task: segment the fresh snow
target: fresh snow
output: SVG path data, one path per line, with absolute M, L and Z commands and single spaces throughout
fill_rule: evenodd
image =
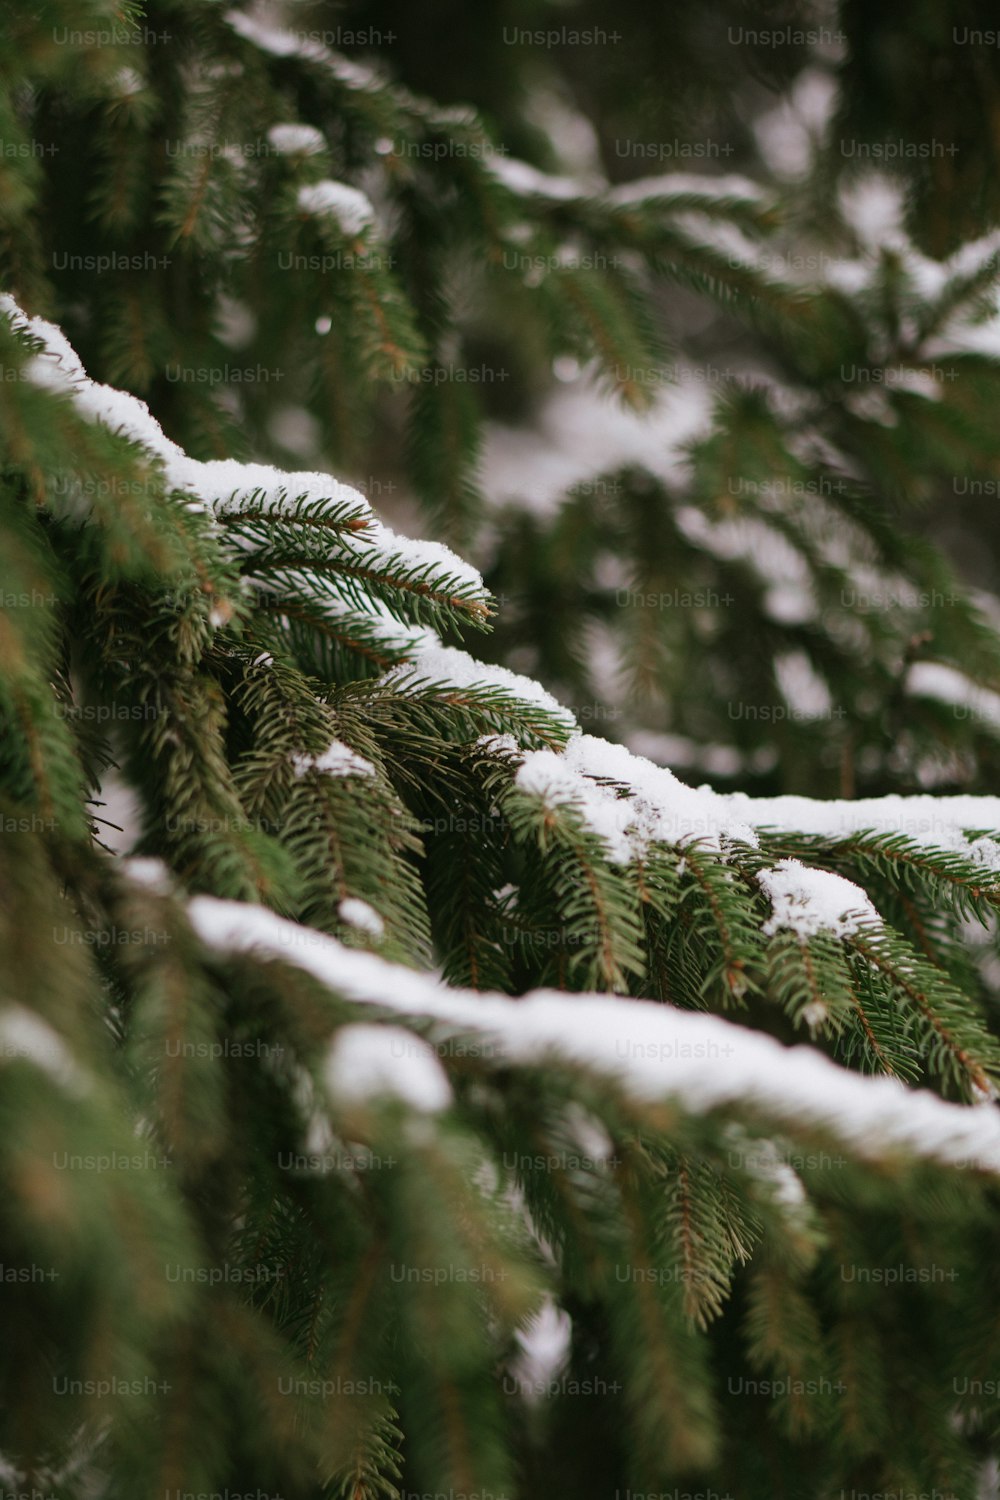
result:
M 960 853 L 992 873 L 1000 872 L 1000 842 L 991 837 L 967 838 L 967 833 L 988 834 L 1000 831 L 1000 799 L 988 797 L 886 797 L 872 800 L 819 802 L 797 797 L 758 799 L 686 786 L 670 772 L 625 749 L 583 734 L 572 739 L 562 765 L 522 758 L 520 788 L 579 801 L 616 860 L 651 838 L 677 842 L 699 837 L 718 848 L 725 839 L 757 843 L 756 829 L 769 828 L 836 838 L 863 831 L 904 835 L 917 843 Z M 3 295 L 0 306 L 18 332 L 36 339 L 44 350 L 28 364 L 34 379 L 67 394 L 84 417 L 101 422 L 147 449 L 162 464 L 168 484 L 223 514 L 254 504 L 281 514 L 298 499 L 342 499 L 366 525 L 335 544 L 363 562 L 445 570 L 465 597 L 488 598 L 479 573 L 441 544 L 404 539 L 375 520 L 362 494 L 323 473 L 284 473 L 265 465 L 193 460 L 165 436 L 143 401 L 90 380 L 61 330 L 40 318 L 27 318 L 11 297 Z M 384 686 L 406 693 L 432 681 L 462 690 L 478 685 L 544 709 L 567 734 L 576 729 L 572 714 L 534 680 L 500 667 L 483 665 L 461 649 L 443 646 L 430 628 L 399 623 L 379 600 L 353 608 L 315 584 L 311 590 L 330 616 L 357 617 L 410 658 L 383 677 Z M 911 670 L 909 685 L 991 719 L 995 697 L 943 665 L 924 664 Z M 787 586 L 798 582 L 789 557 L 787 568 L 769 581 Z M 626 792 L 624 799 L 595 784 L 594 778 L 610 780 Z M 727 551 L 741 544 L 716 534 L 716 545 Z
M 571 1349 L 572 1321 L 568 1313 L 556 1304 L 551 1297 L 546 1297 L 537 1313 L 533 1314 L 515 1333 L 519 1349 L 512 1366 L 511 1372 L 521 1392 L 529 1402 L 540 1399 L 566 1365 Z
M 572 766 L 568 756 L 544 750 L 527 754 L 513 779 L 517 789 L 548 807 L 576 807 L 588 829 L 602 840 L 608 858 L 619 864 L 627 864 L 634 855 L 635 847 L 629 831 L 635 817 L 631 803 L 616 797 L 613 791 L 586 778 Z
M 461 597 L 465 600 L 472 594 L 473 601 L 485 605 L 490 597 L 478 570 L 443 543 L 431 540 L 416 540 L 400 535 L 374 517 L 364 529 L 341 540 L 341 547 L 361 553 L 366 563 L 376 562 L 388 568 L 390 563 L 408 570 L 419 570 L 432 567 L 447 576 L 453 589 L 462 591 Z
M 427 975 L 385 961 L 252 905 L 200 896 L 189 902 L 189 916 L 200 939 L 215 952 L 279 960 L 302 969 L 345 999 L 437 1023 L 442 1033 L 478 1034 L 490 1040 L 482 1055 L 506 1065 L 537 1066 L 555 1062 L 581 1067 L 618 1085 L 639 1105 L 672 1100 L 694 1115 L 737 1106 L 756 1111 L 776 1124 L 825 1130 L 863 1158 L 878 1159 L 897 1152 L 1000 1175 L 1000 1116 L 991 1103 L 964 1106 L 943 1101 L 925 1090 L 911 1090 L 895 1078 L 869 1077 L 845 1070 L 809 1046 L 786 1048 L 771 1037 L 722 1019 L 641 1000 L 539 991 L 518 999 L 446 988 Z M 399 1058 L 390 1043 L 349 1044 L 347 1055 L 335 1052 L 334 1083 L 376 1093 L 411 1090 L 416 1108 L 444 1108 L 446 1084 L 433 1051 L 421 1052 L 405 1029 L 408 1050 Z M 413 1066 L 413 1084 L 403 1081 Z
M 612 203 L 625 206 L 634 206 L 650 200 L 692 196 L 752 204 L 764 204 L 767 200 L 767 193 L 762 187 L 748 179 L 735 174 L 712 176 L 681 172 L 661 174 L 634 180 L 618 185 L 606 195 Z
M 801 73 L 790 90 L 774 108 L 761 114 L 754 123 L 754 133 L 763 158 L 774 173 L 785 180 L 800 179 L 814 168 L 816 145 L 825 138 L 837 102 L 838 92 L 833 75 L 825 69 L 810 67 Z
M 226 460 L 199 461 L 191 458 L 164 433 L 145 402 L 132 395 L 89 379 L 77 355 L 57 326 L 38 317 L 28 318 L 9 295 L 1 294 L 0 311 L 8 316 L 16 332 L 42 342 L 44 351 L 30 359 L 25 369 L 35 383 L 67 395 L 83 418 L 96 421 L 146 449 L 162 466 L 167 488 L 193 496 L 197 507 L 212 506 L 220 515 L 245 509 L 252 503 L 276 513 L 295 500 L 329 500 L 347 503 L 358 520 L 372 518 L 371 509 L 363 494 L 326 474 L 315 472 L 284 472 L 267 465 Z
M 603 179 L 595 177 L 590 182 L 546 173 L 519 159 L 497 154 L 490 154 L 484 158 L 493 174 L 510 191 L 520 196 L 536 196 L 555 202 L 563 202 L 586 196 L 593 196 L 601 191 L 605 185 Z
M 341 920 L 348 925 L 377 939 L 384 935 L 384 923 L 382 917 L 369 903 L 358 897 L 346 897 L 339 902 L 338 911 Z
M 123 860 L 122 867 L 131 881 L 157 895 L 165 896 L 170 894 L 173 888 L 173 880 L 167 865 L 160 859 L 152 857 L 135 857 Z
M 462 692 L 476 688 L 497 692 L 545 710 L 566 732 L 575 728 L 575 721 L 571 713 L 535 680 L 496 665 L 480 663 L 460 648 L 428 644 L 417 647 L 410 661 L 392 669 L 382 680 L 384 686 L 402 693 L 412 693 L 434 683 Z
M 345 235 L 356 237 L 374 222 L 374 209 L 364 193 L 344 183 L 328 179 L 316 183 L 304 185 L 298 190 L 297 203 L 302 211 L 313 216 L 334 218 Z
M 267 131 L 268 143 L 281 155 L 310 155 L 322 152 L 326 145 L 323 135 L 319 130 L 309 125 L 292 123 L 275 125 Z
M 354 1024 L 339 1028 L 332 1043 L 325 1070 L 326 1082 L 334 1101 L 364 1103 L 374 1098 L 394 1098 L 423 1113 L 438 1113 L 448 1108 L 452 1101 L 451 1088 L 439 1059 L 427 1043 L 400 1027 Z
M 772 868 L 759 871 L 756 879 L 772 903 L 772 915 L 762 929 L 766 936 L 785 928 L 805 940 L 822 932 L 828 932 L 838 937 L 850 937 L 869 924 L 881 925 L 879 915 L 865 893 L 855 884 L 836 874 L 807 867 L 797 860 L 790 858 L 781 861 Z
M 618 745 L 594 736 L 580 734 L 571 739 L 562 755 L 548 750 L 525 752 L 514 781 L 519 790 L 551 805 L 574 805 L 590 830 L 603 841 L 608 859 L 624 864 L 641 855 L 650 841 L 677 843 L 700 840 L 705 846 L 719 851 L 724 841 L 738 841 L 755 846 L 759 840 L 749 823 L 732 816 L 724 799 L 708 788 L 690 789 L 672 773 Z M 616 788 L 624 789 L 625 796 L 616 795 Z
M 766 191 L 748 179 L 734 174 L 712 176 L 681 172 L 659 174 L 613 186 L 595 169 L 576 177 L 546 173 L 520 159 L 494 153 L 485 158 L 490 169 L 509 191 L 524 197 L 539 197 L 556 203 L 581 198 L 600 198 L 603 203 L 618 207 L 637 207 L 647 203 L 675 198 L 702 198 L 713 202 L 724 201 L 758 205 L 767 202 Z
M 299 779 L 311 771 L 335 777 L 356 776 L 370 776 L 375 774 L 375 768 L 371 762 L 342 742 L 334 740 L 320 756 L 314 756 L 298 754 L 292 757 L 295 775 Z
M 874 799 L 824 801 L 795 796 L 752 798 L 743 793 L 718 793 L 707 786 L 689 787 L 668 770 L 619 745 L 581 733 L 570 740 L 564 752 L 523 751 L 515 782 L 520 790 L 552 805 L 575 805 L 591 830 L 604 840 L 607 857 L 623 864 L 640 855 L 650 840 L 680 843 L 696 839 L 717 852 L 733 841 L 758 846 L 760 830 L 773 830 L 842 840 L 853 834 L 902 835 L 920 846 L 958 853 L 993 874 L 1000 873 L 1000 842 L 990 835 L 1000 832 L 1000 798 L 985 796 L 890 796 Z M 625 797 L 616 797 L 602 781 L 624 790 Z M 492 743 L 506 750 L 517 749 L 498 737 Z
M 136 788 L 130 783 L 117 766 L 109 765 L 101 775 L 95 815 L 98 820 L 98 837 L 103 845 L 119 856 L 128 855 L 138 842 L 142 831 L 144 816 L 142 800 Z
M 365 497 L 353 487 L 319 471 L 283 471 L 265 464 L 232 460 L 214 460 L 203 462 L 188 459 L 197 492 L 213 503 L 217 514 L 225 516 L 258 509 L 277 515 L 296 502 L 330 501 L 350 506 L 349 519 L 369 522 L 373 514 Z
M 992 837 L 967 837 L 968 833 L 987 834 L 1000 831 L 1000 798 L 988 796 L 889 795 L 875 799 L 841 800 L 817 800 L 791 795 L 754 799 L 742 793 L 717 794 L 720 807 L 758 829 L 818 836 L 830 840 L 842 840 L 859 833 L 905 837 L 919 846 L 956 853 L 984 867 L 989 873 L 1000 873 L 1000 844 Z
M 440 638 L 431 627 L 400 621 L 380 599 L 365 599 L 363 608 L 338 596 L 314 588 L 309 595 L 331 621 L 340 622 L 348 632 L 353 624 L 361 625 L 377 644 L 389 652 L 413 655 L 421 650 L 440 646 Z M 309 575 L 304 579 L 308 586 Z
M 754 569 L 766 589 L 762 604 L 768 617 L 785 624 L 802 624 L 816 618 L 817 609 L 810 567 L 802 552 L 777 528 L 754 516 L 743 516 L 715 522 L 696 507 L 684 505 L 674 513 L 678 529 L 698 548 L 725 562 L 744 561 Z
M 273 56 L 284 57 L 296 55 L 302 58 L 321 58 L 323 49 L 317 44 L 313 44 L 289 31 L 232 9 L 225 13 L 224 19 L 242 37 Z
M 479 571 L 440 542 L 408 539 L 378 521 L 362 493 L 322 472 L 285 472 L 264 464 L 227 460 L 197 461 L 166 436 L 143 400 L 91 380 L 59 327 L 40 318 L 28 318 L 9 295 L 0 296 L 0 314 L 6 314 L 16 332 L 41 342 L 45 351 L 28 359 L 28 374 L 38 384 L 67 395 L 83 418 L 99 422 L 144 448 L 162 466 L 166 488 L 193 497 L 189 503 L 196 509 L 210 509 L 219 517 L 231 517 L 251 509 L 294 518 L 296 504 L 325 501 L 344 505 L 346 518 L 359 525 L 359 529 L 338 534 L 330 546 L 347 559 L 356 558 L 367 567 L 445 574 L 447 586 L 465 601 L 485 605 L 489 597 Z M 394 639 L 401 643 L 428 642 L 428 630 L 396 623 Z M 337 610 L 326 589 L 310 587 L 310 574 L 299 570 L 295 577 L 332 614 Z M 378 601 L 365 602 L 364 611 L 385 620 L 386 614 Z M 243 538 L 243 546 L 251 551 L 255 543 Z
M 324 67 L 342 86 L 359 91 L 372 91 L 379 87 L 378 77 L 372 70 L 333 51 L 307 33 L 290 31 L 259 16 L 250 16 L 234 8 L 224 12 L 224 18 L 237 34 L 271 56 L 282 58 L 292 57 Z

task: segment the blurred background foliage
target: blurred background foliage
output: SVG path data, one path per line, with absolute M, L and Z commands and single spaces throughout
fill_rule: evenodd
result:
M 6 90 L 0 270 L 24 305 L 62 321 L 91 372 L 141 394 L 172 436 L 203 458 L 233 453 L 349 477 L 388 518 L 457 544 L 484 570 L 501 603 L 487 655 L 541 677 L 589 726 L 695 778 L 765 793 L 991 790 L 1000 764 L 997 501 L 1000 473 L 993 225 L 997 222 L 1000 56 L 992 6 L 958 0 L 879 4 L 580 4 L 279 0 L 241 14 L 294 40 L 275 50 L 233 24 L 228 5 L 160 0 L 132 13 L 142 44 L 74 46 L 39 40 L 67 26 L 63 6 L 51 3 L 9 8 L 10 57 L 30 53 L 29 80 Z M 328 174 L 371 195 L 378 227 L 352 242 L 297 211 L 291 188 Z M 322 154 L 287 158 L 267 146 L 275 117 L 310 124 L 324 133 Z M 110 5 L 92 0 L 72 13 L 79 32 L 107 25 Z M 87 255 L 120 257 L 96 280 Z

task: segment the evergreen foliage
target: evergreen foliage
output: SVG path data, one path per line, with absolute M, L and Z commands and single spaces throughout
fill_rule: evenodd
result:
M 292 1500 L 643 1494 L 826 1497 L 839 1493 L 988 1493 L 1000 1406 L 998 957 L 1000 806 L 994 787 L 1000 610 L 928 526 L 956 474 L 996 482 L 996 251 L 988 198 L 958 235 L 937 222 L 946 195 L 842 178 L 821 130 L 802 181 L 672 172 L 624 182 L 574 175 L 540 143 L 529 106 L 474 61 L 468 81 L 498 125 L 425 90 L 440 66 L 403 45 L 396 74 L 311 36 L 327 7 L 35 0 L 9 8 L 0 45 L 0 1186 L 4 1483 L 69 1499 L 254 1492 Z M 618 413 L 527 505 L 499 481 L 498 430 L 553 367 L 587 376 L 581 411 Z M 689 407 L 660 387 L 696 306 L 742 373 Z M 424 526 L 475 556 L 390 530 L 357 483 L 381 444 Z M 852 119 L 865 24 L 849 4 L 839 111 Z M 598 143 L 621 117 L 620 80 L 591 80 Z M 658 764 L 667 734 L 714 783 L 694 790 Z M 517 350 L 519 393 L 488 392 L 489 348 Z M 634 697 L 603 700 L 598 668 L 611 649 L 630 672 Z M 553 60 L 543 83 L 586 91 L 587 69 Z M 678 23 L 677 76 L 702 45 L 691 19 Z M 624 745 L 584 732 L 602 700 Z M 653 20 L 627 5 L 628 47 Z M 773 60 L 779 86 L 808 58 Z M 501 152 L 501 126 L 535 162 Z

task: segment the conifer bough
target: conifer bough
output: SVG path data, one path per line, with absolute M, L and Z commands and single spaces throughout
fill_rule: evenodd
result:
M 20 89 L 0 51 L 4 141 L 84 134 L 99 164 L 67 263 L 58 297 L 43 264 L 45 172 L 34 151 L 3 154 L 0 333 L 0 1272 L 0 1460 L 8 1490 L 84 1500 L 250 1493 L 294 1500 L 549 1500 L 552 1495 L 974 1495 L 995 1469 L 1000 1362 L 996 966 L 1000 800 L 991 796 L 757 797 L 690 787 L 650 760 L 588 733 L 549 687 L 465 648 L 503 618 L 477 569 L 444 544 L 398 536 L 349 483 L 240 459 L 245 434 L 203 382 L 161 384 L 178 309 L 200 369 L 229 349 L 217 326 L 249 304 L 286 358 L 303 326 L 334 449 L 346 455 L 376 387 L 411 385 L 411 478 L 450 536 L 480 537 L 480 423 L 445 282 L 452 243 L 541 312 L 552 353 L 594 363 L 628 407 L 651 409 L 653 435 L 583 478 L 622 497 L 636 534 L 608 527 L 614 546 L 710 560 L 709 591 L 757 554 L 769 643 L 808 649 L 833 673 L 861 652 L 854 637 L 830 643 L 794 605 L 806 577 L 826 604 L 865 559 L 869 586 L 951 590 L 950 572 L 889 522 L 871 494 L 909 482 L 907 444 L 938 468 L 992 427 L 996 327 L 979 317 L 997 246 L 989 239 L 933 263 L 893 232 L 816 286 L 771 273 L 757 239 L 772 226 L 771 194 L 738 176 L 586 183 L 503 156 L 471 113 L 440 109 L 317 41 L 248 11 L 176 1 L 138 42 L 79 41 L 87 67 L 72 76 L 56 33 L 67 6 L 48 0 L 14 26 L 33 87 Z M 662 443 L 643 278 L 664 274 L 753 311 L 783 384 L 698 404 Z M 939 661 L 904 659 L 916 697 L 958 703 L 996 678 L 997 632 L 961 592 Z M 496 527 L 499 582 L 532 557 L 547 609 L 579 519 L 606 521 L 592 491 Z M 744 517 L 711 515 L 736 455 L 741 472 L 847 487 L 797 515 L 756 491 Z M 927 393 L 929 357 L 962 362 L 970 384 Z M 900 655 L 896 626 L 867 622 L 882 665 Z M 843 347 L 880 390 L 844 393 Z M 117 272 L 164 260 L 142 299 Z M 100 37 L 109 7 L 91 0 L 72 21 Z M 665 494 L 693 442 L 692 492 Z M 268 392 L 248 385 L 243 425 L 266 413 Z M 282 258 L 295 272 L 279 298 L 268 287 Z M 625 258 L 611 275 L 592 272 L 610 248 Z
M 283 1493 L 394 1494 L 404 1487 L 514 1494 L 525 1441 L 515 1408 L 531 1416 L 530 1450 L 550 1442 L 537 1401 L 546 1322 L 560 1315 L 563 1345 L 542 1385 L 550 1396 L 597 1377 L 609 1388 L 607 1422 L 624 1422 L 621 1481 L 631 1487 L 696 1473 L 721 1484 L 737 1459 L 729 1412 L 756 1390 L 788 1462 L 869 1463 L 898 1429 L 888 1394 L 908 1354 L 912 1310 L 935 1327 L 935 1381 L 955 1383 L 946 1423 L 949 1472 L 974 1472 L 976 1402 L 957 1395 L 961 1372 L 990 1359 L 996 1292 L 978 1250 L 1000 1173 L 995 1086 L 1000 1055 L 988 1008 L 944 964 L 972 918 L 989 930 L 1000 891 L 1000 802 L 972 797 L 828 803 L 718 795 L 588 734 L 538 684 L 442 643 L 445 632 L 481 623 L 490 602 L 477 574 L 447 549 L 388 534 L 360 494 L 326 476 L 187 459 L 137 398 L 92 383 L 59 330 L 3 302 L 4 353 L 24 374 L 3 393 L 21 479 L 3 485 L 5 593 L 41 603 L 5 610 L 3 960 L 5 1267 L 33 1272 L 13 1312 L 4 1452 L 24 1484 L 44 1474 L 60 1494 L 231 1488 L 248 1467 Z M 132 859 L 102 848 L 101 783 L 113 755 L 136 792 L 142 833 Z M 107 478 L 143 474 L 142 498 L 107 510 L 52 475 L 80 472 L 81 455 Z M 908 934 L 878 914 L 899 906 L 911 914 Z M 324 666 L 329 636 L 339 637 L 338 671 Z

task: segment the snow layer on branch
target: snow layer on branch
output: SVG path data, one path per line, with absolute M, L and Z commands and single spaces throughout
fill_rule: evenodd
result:
M 735 174 L 712 176 L 683 173 L 668 173 L 634 180 L 618 185 L 607 194 L 608 201 L 621 205 L 634 206 L 651 199 L 695 196 L 713 200 L 740 201 L 755 204 L 767 202 L 767 194 L 758 184 Z
M 554 202 L 564 202 L 581 198 L 599 198 L 605 203 L 619 207 L 639 207 L 648 202 L 681 198 L 703 199 L 707 202 L 737 202 L 759 205 L 767 201 L 766 191 L 748 179 L 734 174 L 713 176 L 682 172 L 659 174 L 612 186 L 596 173 L 575 177 L 547 173 L 518 158 L 492 154 L 486 158 L 490 169 L 508 190 L 521 196 L 535 196 Z
M 857 178 L 840 190 L 841 215 L 855 234 L 863 253 L 858 257 L 835 261 L 826 266 L 826 281 L 851 296 L 872 289 L 882 269 L 885 251 L 897 256 L 918 295 L 930 301 L 940 298 L 948 287 L 974 277 L 994 265 L 1000 246 L 1000 231 L 995 230 L 960 247 L 944 261 L 933 260 L 921 253 L 908 237 L 905 227 L 905 197 L 900 181 L 875 171 Z M 926 360 L 955 354 L 978 353 L 994 357 L 1000 356 L 1000 317 L 995 313 L 984 321 L 965 304 L 939 332 L 924 342 L 921 353 Z M 940 398 L 941 390 L 932 382 L 910 388 Z
M 901 183 L 886 173 L 872 171 L 848 180 L 839 188 L 840 212 L 862 246 L 877 254 L 883 245 L 896 249 L 905 249 L 908 243 L 905 231 L 905 193 Z
M 647 1001 L 539 991 L 517 999 L 445 988 L 428 976 L 387 962 L 279 917 L 261 907 L 200 896 L 189 902 L 189 916 L 201 940 L 215 952 L 280 960 L 302 969 L 343 997 L 401 1015 L 437 1020 L 446 1030 L 490 1038 L 482 1055 L 506 1065 L 572 1064 L 616 1082 L 639 1104 L 674 1100 L 692 1114 L 740 1106 L 776 1122 L 825 1130 L 862 1157 L 876 1159 L 898 1152 L 1000 1174 L 1000 1115 L 992 1104 L 965 1106 L 945 1102 L 927 1092 L 910 1090 L 896 1078 L 868 1077 L 845 1070 L 810 1047 L 786 1048 L 772 1038 L 724 1020 Z M 414 1095 L 428 1088 L 427 1058 L 420 1056 Z M 414 1058 L 394 1059 L 401 1075 Z M 375 1066 L 373 1087 L 383 1085 Z
M 479 572 L 442 543 L 412 539 L 399 535 L 375 519 L 367 500 L 359 491 L 320 471 L 284 472 L 268 465 L 227 460 L 197 461 L 166 436 L 145 403 L 134 396 L 90 380 L 60 328 L 39 318 L 27 318 L 11 297 L 0 295 L 0 313 L 7 314 L 17 332 L 41 342 L 45 350 L 28 361 L 29 376 L 38 384 L 65 393 L 84 418 L 99 422 L 137 443 L 158 460 L 163 469 L 166 488 L 194 497 L 196 508 L 211 507 L 218 516 L 232 516 L 258 509 L 270 514 L 294 516 L 295 504 L 324 501 L 345 506 L 345 518 L 366 524 L 337 538 L 336 545 L 342 552 L 358 554 L 367 566 L 446 575 L 446 587 L 485 605 L 489 596 Z M 398 626 L 397 637 L 406 639 L 406 626 Z M 376 600 L 364 608 L 379 613 Z
M 1000 798 L 975 796 L 888 796 L 876 799 L 822 801 L 801 797 L 752 798 L 743 793 L 718 793 L 707 786 L 689 787 L 669 771 L 619 745 L 582 733 L 570 740 L 564 752 L 534 751 L 524 754 L 515 781 L 520 790 L 555 803 L 576 804 L 590 829 L 604 840 L 608 858 L 624 863 L 640 855 L 650 840 L 677 843 L 697 839 L 716 851 L 732 840 L 758 846 L 758 830 L 770 829 L 838 840 L 862 832 L 904 836 L 922 846 L 961 854 L 991 872 L 1000 873 L 1000 840 L 983 834 L 1000 833 Z M 855 895 L 852 908 L 868 913 L 871 907 L 863 893 L 850 886 Z M 625 790 L 626 797 L 616 797 L 603 780 Z
M 364 554 L 366 560 L 372 560 L 371 553 L 380 564 L 388 565 L 391 560 L 396 560 L 406 569 L 420 570 L 432 568 L 449 578 L 451 587 L 473 594 L 484 604 L 489 600 L 489 595 L 479 571 L 445 544 L 433 540 L 413 539 L 399 534 L 374 518 L 364 529 L 342 539 L 340 545 Z
M 173 880 L 167 865 L 160 859 L 152 857 L 137 857 L 124 860 L 123 868 L 132 882 L 144 888 L 153 894 L 163 896 L 169 895 L 173 888 Z
M 545 710 L 565 730 L 575 729 L 575 720 L 572 714 L 535 680 L 496 665 L 480 663 L 463 650 L 438 644 L 429 644 L 418 647 L 410 661 L 393 669 L 382 679 L 385 686 L 403 693 L 415 692 L 430 684 L 443 685 L 460 693 L 475 688 L 502 693 L 509 699 L 519 700 Z
M 322 47 L 288 31 L 233 9 L 225 13 L 224 19 L 243 38 L 252 42 L 260 49 L 278 57 L 297 56 L 304 58 L 318 58 L 322 56 Z
M 371 508 L 362 493 L 322 472 L 284 472 L 267 465 L 226 460 L 197 461 L 166 436 L 143 400 L 89 379 L 80 361 L 59 327 L 41 318 L 27 318 L 11 297 L 1 295 L 0 311 L 9 317 L 16 332 L 39 341 L 45 349 L 28 362 L 28 374 L 35 384 L 67 394 L 82 417 L 95 421 L 137 443 L 161 463 L 167 488 L 193 496 L 201 505 L 212 506 L 220 515 L 248 508 L 252 503 L 275 513 L 296 500 L 328 500 L 348 504 L 358 518 L 371 517 Z
M 347 184 L 329 179 L 325 179 L 316 183 L 303 185 L 297 192 L 297 204 L 303 212 L 318 217 L 331 217 L 336 220 L 344 234 L 353 237 L 359 235 L 374 222 L 374 209 L 365 194 Z
M 542 750 L 527 754 L 515 776 L 514 783 L 518 790 L 541 801 L 546 807 L 573 807 L 578 811 L 586 827 L 602 841 L 608 857 L 616 863 L 626 864 L 634 857 L 635 844 L 632 833 L 636 813 L 629 802 L 616 796 L 613 790 L 588 779 L 573 767 L 567 755 Z
M 724 800 L 708 787 L 690 788 L 669 770 L 658 766 L 620 745 L 589 735 L 581 735 L 567 746 L 567 757 L 582 772 L 589 776 L 612 780 L 626 787 L 633 796 L 640 830 L 644 838 L 674 842 L 686 839 L 701 838 L 718 848 L 720 836 L 756 846 L 757 840 L 751 827 L 728 812 Z
M 317 471 L 282 471 L 268 465 L 227 460 L 198 461 L 187 459 L 190 477 L 196 492 L 212 503 L 217 515 L 235 515 L 253 508 L 278 515 L 296 502 L 328 501 L 350 506 L 352 518 L 362 521 L 371 515 L 370 505 L 360 492 L 327 474 Z
M 297 123 L 273 125 L 267 132 L 268 143 L 281 155 L 308 155 L 320 153 L 325 149 L 326 144 L 322 133 L 314 127 Z
M 320 756 L 296 755 L 292 757 L 296 777 L 300 778 L 309 772 L 316 772 L 336 777 L 375 775 L 375 768 L 371 762 L 342 742 L 334 740 Z
M 719 802 L 731 815 L 759 829 L 810 835 L 837 841 L 861 833 L 904 837 L 921 846 L 956 853 L 983 865 L 986 870 L 1000 873 L 1000 843 L 990 837 L 968 838 L 968 833 L 1000 832 L 1000 797 L 966 795 L 938 797 L 929 795 L 893 796 L 852 801 L 833 799 L 825 801 L 790 795 L 767 798 L 752 798 L 743 793 L 719 794 Z
M 342 1027 L 334 1038 L 326 1065 L 326 1083 L 336 1102 L 366 1102 L 372 1098 L 387 1097 L 397 1099 L 422 1113 L 437 1113 L 448 1108 L 452 1101 L 451 1089 L 441 1064 L 431 1046 L 399 1027 L 356 1024 Z
M 346 897 L 338 904 L 338 914 L 341 920 L 348 925 L 377 939 L 384 935 L 384 923 L 382 917 L 368 902 L 356 897 Z
M 386 586 L 418 589 L 423 582 L 435 596 L 448 596 L 453 606 L 478 607 L 485 616 L 491 597 L 478 570 L 441 542 L 408 538 L 387 527 L 370 514 L 350 513 L 352 528 L 331 536 L 331 563 L 342 562 L 346 573 L 375 573 Z M 439 638 L 426 628 L 399 623 L 376 597 L 342 601 L 328 590 L 326 574 L 319 583 L 308 567 L 291 566 L 284 572 L 295 577 L 295 587 L 308 593 L 331 616 L 363 613 L 391 623 L 389 646 L 397 647 Z M 236 493 L 234 515 L 252 505 L 278 515 L 284 511 L 294 521 L 294 510 L 286 511 L 283 502 L 275 503 L 275 493 L 254 499 L 248 486 Z M 280 481 L 324 478 L 332 499 L 351 503 L 358 497 L 355 491 L 324 476 L 285 475 L 272 471 Z M 241 535 L 239 543 L 251 553 L 259 543 Z M 233 465 L 235 470 L 262 467 Z
M 546 1394 L 551 1383 L 567 1363 L 571 1346 L 572 1322 L 568 1313 L 547 1296 L 537 1313 L 533 1314 L 515 1333 L 519 1349 L 512 1371 L 522 1394 L 530 1401 Z
M 224 13 L 224 19 L 240 36 L 271 56 L 280 57 L 293 57 L 322 66 L 344 86 L 356 90 L 373 90 L 380 86 L 377 75 L 370 69 L 352 61 L 305 34 L 293 32 L 272 24 L 268 19 L 246 15 L 235 8 Z
M 825 137 L 837 102 L 838 92 L 833 75 L 825 69 L 807 68 L 796 80 L 791 90 L 773 109 L 762 114 L 754 123 L 754 132 L 763 157 L 773 172 L 787 181 L 801 178 L 814 168 L 817 143 Z
M 491 171 L 508 190 L 521 196 L 537 196 L 553 201 L 566 201 L 599 193 L 606 184 L 600 179 L 588 182 L 567 177 L 548 174 L 519 159 L 492 154 L 485 158 Z
M 772 903 L 772 915 L 762 930 L 766 936 L 786 928 L 805 940 L 821 932 L 828 932 L 837 937 L 849 937 L 868 924 L 880 924 L 880 917 L 868 897 L 857 885 L 836 874 L 808 867 L 791 857 L 757 873 L 757 880 Z
M 583 733 L 572 738 L 563 754 L 545 750 L 526 753 L 514 781 L 519 790 L 550 805 L 575 805 L 588 828 L 603 841 L 608 858 L 623 865 L 640 856 L 650 841 L 681 843 L 697 839 L 717 851 L 725 840 L 757 845 L 757 838 L 750 825 L 733 816 L 720 796 L 707 787 L 695 789 L 683 784 L 673 773 L 616 744 Z M 615 788 L 624 789 L 626 795 L 620 797 Z
M 374 642 L 389 652 L 413 654 L 421 650 L 440 646 L 440 637 L 428 626 L 400 622 L 382 601 L 377 599 L 365 600 L 364 610 L 341 598 L 320 590 L 310 591 L 310 596 L 331 621 L 342 622 L 347 634 L 350 630 L 351 623 L 361 621 Z M 308 574 L 305 580 L 308 587 Z

